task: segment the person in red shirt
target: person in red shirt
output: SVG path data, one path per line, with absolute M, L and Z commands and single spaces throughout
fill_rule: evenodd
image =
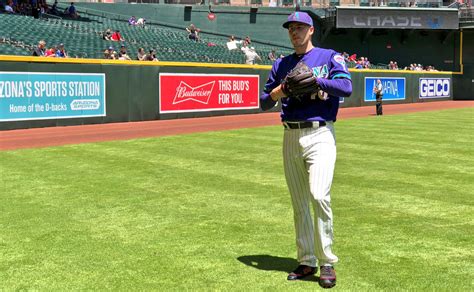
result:
M 47 57 L 56 57 L 56 49 L 57 51 L 56 47 L 51 47 L 50 49 L 46 50 L 45 55 Z
M 123 37 L 121 35 L 119 30 L 117 30 L 112 34 L 111 39 L 113 41 L 124 41 Z

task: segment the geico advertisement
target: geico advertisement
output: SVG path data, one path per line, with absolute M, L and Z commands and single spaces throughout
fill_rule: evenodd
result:
M 419 99 L 434 98 L 443 98 L 450 97 L 450 85 L 451 83 L 450 78 L 419 78 Z
M 203 111 L 235 110 L 242 109 L 254 109 L 259 108 L 259 75 L 236 75 L 214 74 L 191 74 L 169 73 L 161 73 L 159 76 L 159 91 L 160 113 L 198 112 Z
M 86 117 L 101 116 L 106 116 L 105 99 L 105 74 L 67 73 L 11 72 L 0 72 L 0 121 L 38 120 L 43 119 L 80 118 Z

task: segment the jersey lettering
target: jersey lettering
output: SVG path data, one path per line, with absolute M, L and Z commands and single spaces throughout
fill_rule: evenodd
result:
M 312 68 L 313 72 L 314 75 L 318 78 L 327 78 L 329 75 L 329 71 L 327 65 L 325 64 L 326 65 L 314 67 Z

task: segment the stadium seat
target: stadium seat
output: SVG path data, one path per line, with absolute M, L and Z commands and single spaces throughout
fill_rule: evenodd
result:
M 157 25 L 148 25 L 146 29 L 130 26 L 126 20 L 118 20 L 100 16 L 82 13 L 80 15 L 89 21 L 78 21 L 67 19 L 38 19 L 16 15 L 3 15 L 0 19 L 0 37 L 11 38 L 11 31 L 15 31 L 15 41 L 25 44 L 23 48 L 8 44 L 0 44 L 0 54 L 21 55 L 29 55 L 40 39 L 44 39 L 47 43 L 47 48 L 63 42 L 69 55 L 75 57 L 102 58 L 104 49 L 110 46 L 114 47 L 117 52 L 120 48 L 121 43 L 102 40 L 102 32 L 109 28 L 113 30 L 118 29 L 124 38 L 129 56 L 134 60 L 138 48 L 142 47 L 147 51 L 152 48 L 156 49 L 158 58 L 163 61 L 204 62 L 243 63 L 243 53 L 239 50 L 229 51 L 226 45 L 228 37 L 201 33 L 202 42 L 193 42 L 188 39 L 185 30 Z M 293 51 L 287 47 L 278 47 L 255 43 L 255 47 L 262 60 L 261 64 L 272 64 L 266 57 L 273 48 L 279 53 L 286 55 Z M 207 47 L 209 42 L 215 43 L 214 47 Z

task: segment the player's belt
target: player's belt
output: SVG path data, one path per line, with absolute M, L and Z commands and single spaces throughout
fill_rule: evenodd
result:
M 324 121 L 316 121 L 310 122 L 312 121 L 296 122 L 285 122 L 287 121 L 283 122 L 283 126 L 287 129 L 295 129 L 314 128 L 318 128 L 326 125 L 326 122 Z

